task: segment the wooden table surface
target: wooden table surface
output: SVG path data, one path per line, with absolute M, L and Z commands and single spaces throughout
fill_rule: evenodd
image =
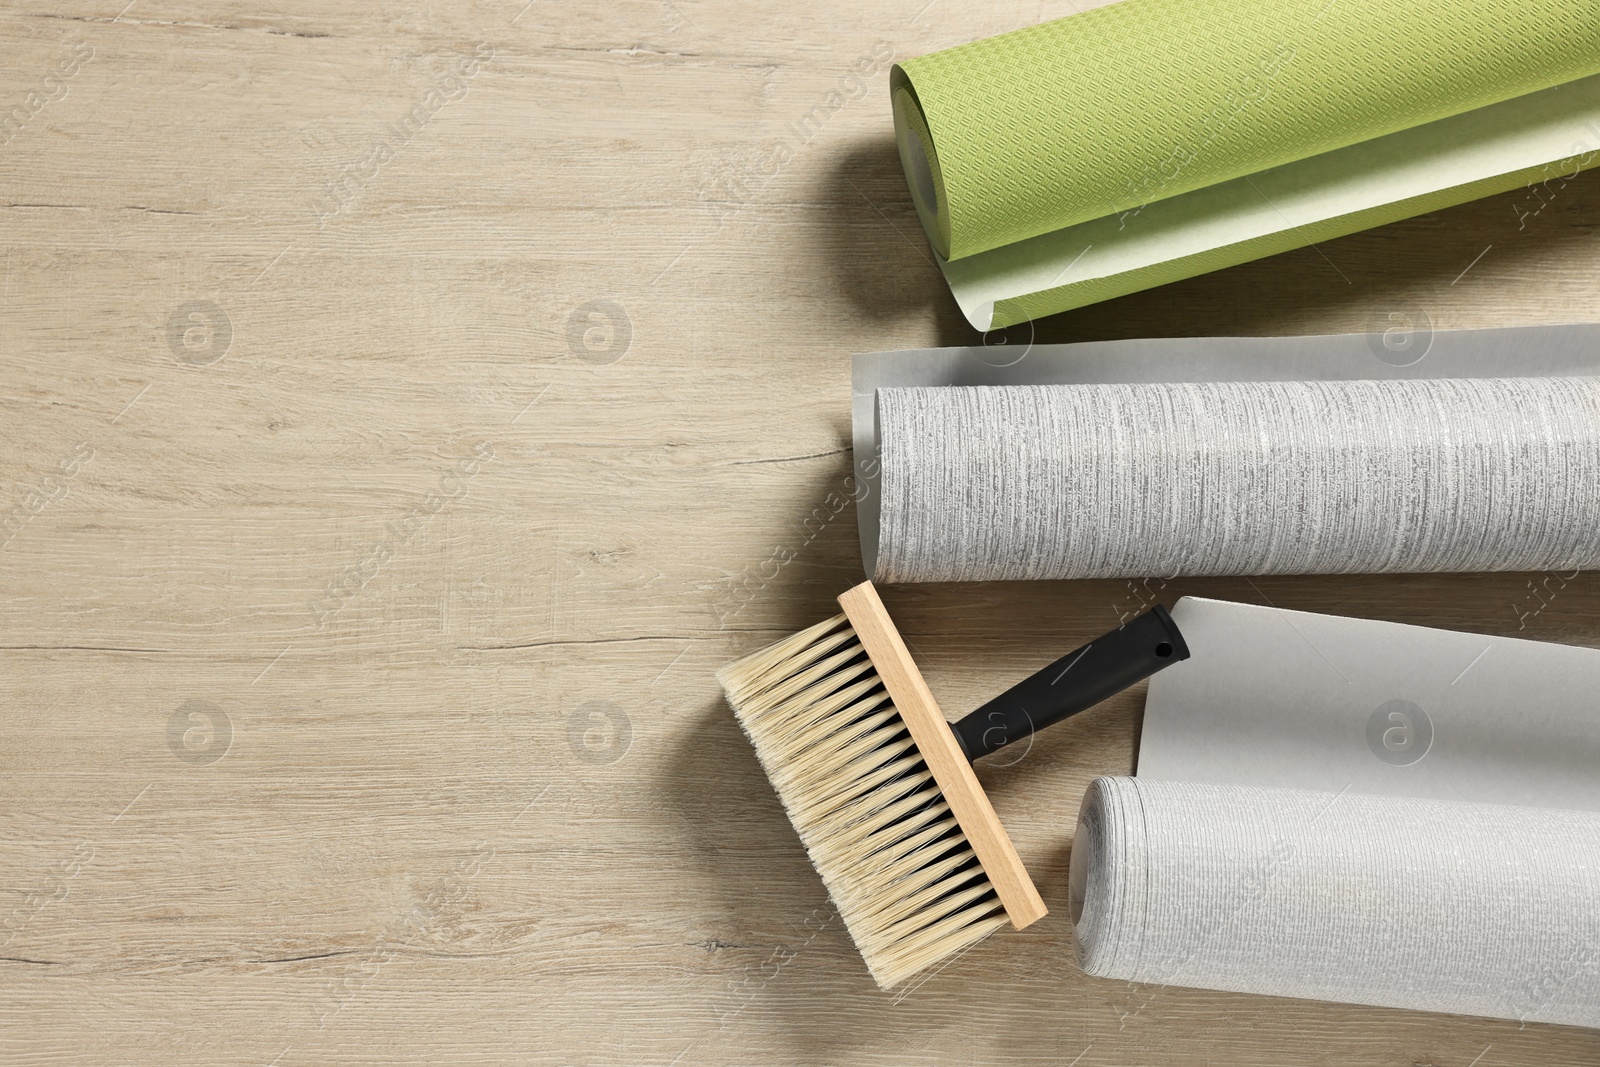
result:
M 1076 3 L 867 0 L 772 9 L 717 0 L 476 0 L 462 5 L 283 0 L 237 6 L 150 0 L 12 0 L 0 12 L 0 591 L 0 1062 L 22 1064 L 592 1064 L 1573 1065 L 1600 1062 L 1600 1037 L 1585 1031 L 1086 980 L 1073 961 L 1063 879 L 1078 798 L 1093 775 L 1131 769 L 1141 697 L 1131 692 L 1039 741 L 1022 763 L 983 776 L 1054 913 L 1028 933 L 1002 933 L 902 997 L 875 990 L 712 679 L 724 661 L 821 617 L 859 573 L 847 422 L 851 352 L 975 342 L 930 261 L 893 154 L 888 62 L 1073 11 Z M 1600 316 L 1600 179 L 1505 195 L 1026 326 L 987 342 L 1511 325 Z M 947 707 L 960 708 L 1107 626 L 1149 593 L 1108 581 L 887 588 L 885 597 Z M 1506 575 L 1179 581 L 1162 590 L 1600 645 L 1600 582 Z

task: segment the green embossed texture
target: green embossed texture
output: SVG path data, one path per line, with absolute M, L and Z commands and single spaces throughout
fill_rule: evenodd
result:
M 931 240 L 946 259 L 967 256 L 1109 214 L 1600 72 L 1600 0 L 1194 0 L 1123 0 L 1113 5 L 907 61 L 895 69 L 894 90 L 912 95 L 932 142 L 938 199 L 937 218 L 924 217 Z

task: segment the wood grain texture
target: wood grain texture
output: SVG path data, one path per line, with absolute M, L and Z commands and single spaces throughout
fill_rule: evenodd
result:
M 1098 1065 L 1576 1066 L 1600 1061 L 1600 1037 L 1581 1031 L 1086 980 L 1073 965 L 1064 875 L 1078 801 L 1092 776 L 1131 769 L 1141 693 L 1125 693 L 978 773 L 1052 913 L 1027 931 L 999 933 L 901 999 L 877 992 L 716 687 L 715 667 L 825 616 L 859 574 L 847 424 L 850 352 L 973 342 L 927 254 L 894 155 L 883 63 L 1073 11 L 1075 2 L 875 0 L 780 8 L 707 0 L 427 4 L 292 0 L 224 6 L 181 0 L 14 0 L 0 7 L 0 109 L 29 108 L 0 141 L 0 915 L 0 1061 L 19 1064 Z M 1600 176 L 1491 199 L 1010 330 L 987 343 L 1211 333 L 1268 333 L 1506 325 L 1600 317 Z M 887 588 L 884 599 L 942 705 L 969 708 L 1149 602 L 1188 594 L 1600 645 L 1600 584 L 1588 574 L 1241 579 Z M 463 90 L 445 79 L 483 55 Z
M 1006 911 L 1014 929 L 1024 929 L 1045 916 L 1048 911 L 941 710 L 871 583 L 866 581 L 841 594 L 838 600 L 951 811 Z

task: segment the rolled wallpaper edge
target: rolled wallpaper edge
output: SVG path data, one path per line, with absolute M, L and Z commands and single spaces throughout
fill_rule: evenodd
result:
M 1600 161 L 1600 76 L 1500 105 L 1150 205 L 1136 218 L 1099 219 L 960 261 L 938 261 L 957 303 L 975 329 L 997 329 L 1314 244 L 1523 187 L 1541 185 L 1555 191 Z

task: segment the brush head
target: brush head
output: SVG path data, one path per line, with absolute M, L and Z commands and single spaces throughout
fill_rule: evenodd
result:
M 857 630 L 864 614 L 883 613 L 870 584 L 840 598 L 848 611 L 724 667 L 717 677 L 876 983 L 887 990 L 986 937 L 1011 921 L 1020 928 L 1045 912 L 1024 871 L 1025 893 L 1014 884 L 1021 866 L 919 674 L 910 685 L 902 672 L 915 669 L 896 636 L 885 648 L 886 613 Z M 997 867 L 1005 873 L 1001 888 L 991 876 Z

